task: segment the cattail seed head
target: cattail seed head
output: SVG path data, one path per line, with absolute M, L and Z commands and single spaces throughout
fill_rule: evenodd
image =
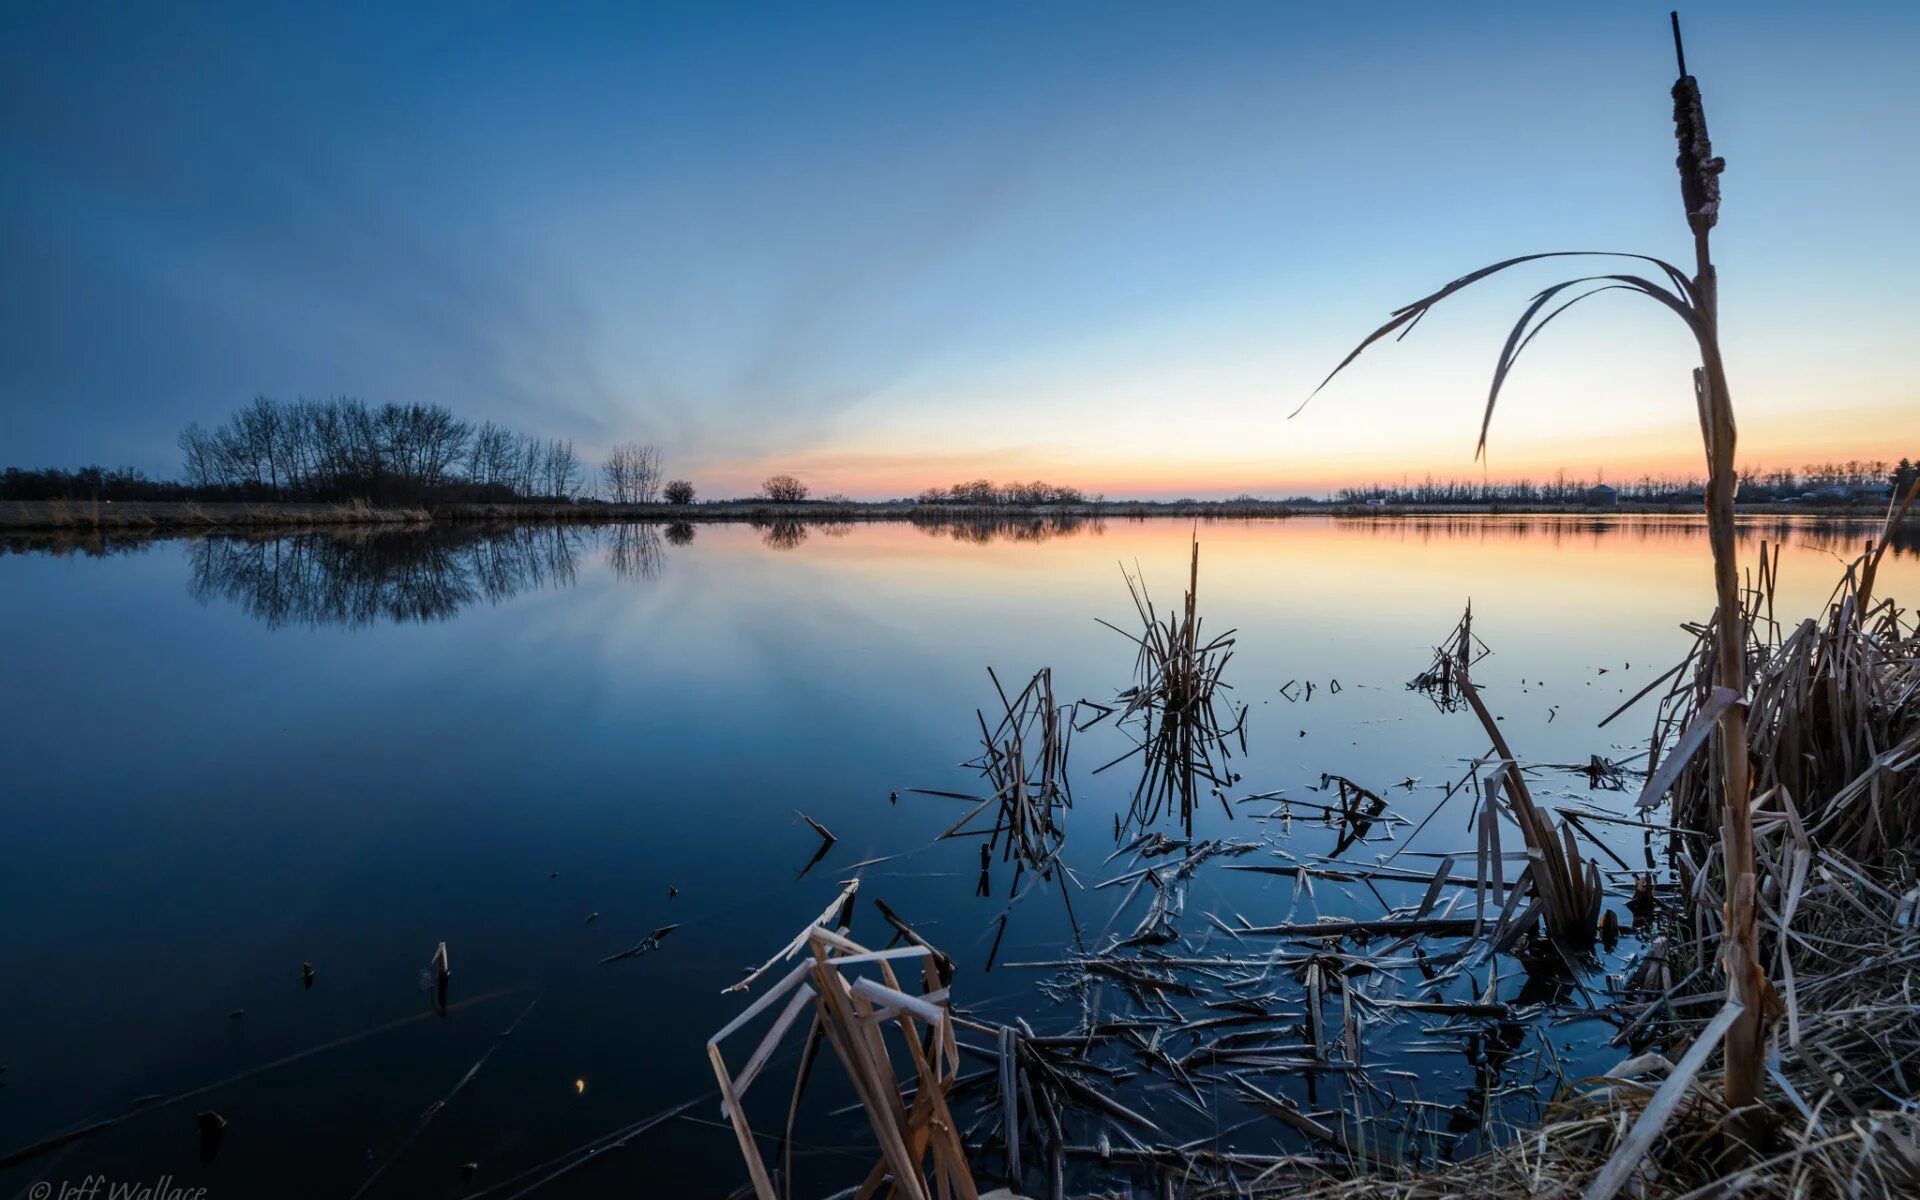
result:
M 1699 234 L 1716 225 L 1720 200 L 1719 176 L 1725 167 L 1724 159 L 1712 155 L 1699 87 L 1695 76 L 1685 75 L 1677 80 L 1672 90 L 1676 138 L 1679 151 L 1676 163 L 1680 175 L 1684 202 L 1690 226 Z

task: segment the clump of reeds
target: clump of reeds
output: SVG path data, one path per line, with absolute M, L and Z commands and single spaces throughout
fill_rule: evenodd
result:
M 1739 1124 L 1709 1074 L 1735 1006 L 1711 1007 L 1720 991 L 1710 971 L 1698 970 L 1621 1011 L 1633 1018 L 1621 1037 L 1639 1047 L 1615 1067 L 1568 1090 L 1536 1128 L 1517 1130 L 1506 1144 L 1435 1171 L 1390 1167 L 1348 1179 L 1297 1167 L 1263 1176 L 1249 1194 L 1310 1200 L 1490 1200 L 1519 1196 L 1607 1200 L 1619 1194 L 1694 1200 L 1728 1196 L 1789 1196 L 1814 1200 L 1920 1194 L 1920 1112 L 1913 1100 L 1912 1064 L 1920 1055 L 1920 921 L 1920 891 L 1910 866 L 1874 868 L 1819 845 L 1793 813 L 1760 819 L 1760 869 L 1771 895 L 1760 930 L 1767 969 L 1785 985 L 1774 1003 L 1783 1018 L 1768 1057 L 1777 1097 L 1762 1120 Z M 1719 933 L 1707 929 L 1697 941 L 1708 952 L 1718 945 Z M 1671 1048 L 1663 1054 L 1642 1049 L 1656 1038 Z M 1758 1129 L 1758 1137 L 1741 1142 L 1740 1129 Z
M 1503 785 L 1508 811 L 1520 829 L 1531 859 L 1523 874 L 1533 890 L 1539 912 L 1553 938 L 1571 946 L 1591 943 L 1598 928 L 1603 892 L 1597 864 L 1582 858 L 1571 822 L 1557 825 L 1536 805 L 1519 762 L 1466 670 L 1454 667 L 1453 686 L 1478 718 L 1494 749 L 1492 767 L 1483 778 L 1481 877 L 1486 878 L 1489 859 L 1498 860 L 1496 813 Z
M 1221 679 L 1234 648 L 1234 630 L 1203 640 L 1197 606 L 1199 545 L 1193 542 L 1189 581 L 1182 608 L 1159 615 L 1142 580 L 1128 574 L 1125 578 L 1143 628 L 1137 635 L 1102 621 L 1136 644 L 1135 681 L 1111 707 L 1103 706 L 1095 722 L 1117 711 L 1119 724 L 1137 723 L 1141 732 L 1133 750 L 1098 769 L 1102 771 L 1137 754 L 1143 756 L 1142 773 L 1131 802 L 1127 824 L 1143 828 L 1176 810 L 1189 835 L 1203 782 L 1220 798 L 1223 809 L 1233 816 L 1220 790 L 1237 778 L 1225 767 L 1236 737 L 1244 754 L 1246 707 L 1219 703 L 1219 691 L 1231 687 Z
M 1845 572 L 1819 618 L 1807 618 L 1789 632 L 1773 618 L 1778 565 L 1763 546 L 1759 570 L 1745 591 L 1737 618 L 1751 667 L 1748 756 L 1754 766 L 1755 808 L 1794 806 L 1811 833 L 1825 844 L 1864 862 L 1878 862 L 1920 841 L 1920 643 L 1894 599 L 1874 596 L 1873 581 L 1892 530 L 1914 497 L 1912 493 L 1889 514 L 1886 530 Z M 1711 624 L 1693 627 L 1699 641 L 1677 670 L 1672 688 L 1661 701 L 1654 726 L 1652 773 L 1640 804 L 1649 808 L 1670 797 L 1675 828 L 1693 836 L 1716 832 L 1722 821 L 1716 762 L 1700 752 L 1705 732 L 1729 699 L 1717 690 L 1704 650 L 1713 633 Z
M 1049 875 L 1065 840 L 1064 812 L 1073 803 L 1067 768 L 1075 706 L 1056 703 L 1051 668 L 1041 668 L 1018 693 L 1010 697 L 989 667 L 1000 711 L 990 725 L 983 710 L 976 710 L 982 753 L 966 765 L 978 770 L 990 789 L 982 796 L 911 789 L 922 794 L 947 795 L 975 803 L 942 837 L 986 836 L 983 862 L 996 851 L 1016 865 L 1014 884 L 1017 889 L 1021 869 Z M 993 823 L 983 830 L 978 827 L 980 817 L 990 811 Z

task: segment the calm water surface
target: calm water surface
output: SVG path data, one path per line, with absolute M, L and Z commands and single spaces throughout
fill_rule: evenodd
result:
M 1051 665 L 1060 697 L 1107 700 L 1131 682 L 1132 646 L 1094 620 L 1131 621 L 1121 562 L 1170 603 L 1183 585 L 1191 524 L 1172 520 L 1004 529 L 713 525 L 171 540 L 113 546 L 0 540 L 0 724 L 6 761 L 0 872 L 0 1152 L 207 1083 L 208 1092 L 139 1115 L 0 1176 L 0 1194 L 94 1174 L 208 1187 L 207 1197 L 351 1196 L 532 1000 L 534 1011 L 366 1194 L 461 1196 L 460 1163 L 489 1187 L 712 1087 L 703 1041 L 742 1005 L 720 991 L 783 944 L 865 859 L 857 937 L 885 940 L 867 897 L 882 898 L 959 961 L 955 996 L 982 1015 L 1064 1031 L 1079 1017 L 1035 991 L 1074 937 L 1058 901 L 1034 895 L 1013 909 L 992 971 L 985 970 L 1009 879 L 976 896 L 978 843 L 935 840 L 959 808 L 901 788 L 973 789 L 974 709 L 992 698 L 987 666 L 1011 682 Z M 1240 631 L 1227 679 L 1250 711 L 1238 790 L 1308 799 L 1325 771 L 1385 792 L 1398 816 L 1419 822 L 1485 743 L 1469 715 L 1445 715 L 1404 687 L 1471 597 L 1478 631 L 1496 652 L 1478 671 L 1518 753 L 1539 764 L 1635 754 L 1652 716 L 1636 710 L 1602 730 L 1596 721 L 1677 659 L 1711 602 L 1704 532 L 1690 519 L 1346 520 L 1203 524 L 1200 605 L 1209 629 Z M 1502 963 L 1493 991 L 1540 1014 L 1468 1037 L 1401 1020 L 1367 1049 L 1467 1147 L 1488 1120 L 1525 1120 L 1556 1085 L 1618 1059 L 1580 989 Z M 729 1195 L 745 1180 L 732 1139 L 706 1103 L 540 1190 L 539 1195 Z M 1228 940 L 1202 913 L 1272 923 L 1417 900 L 1417 885 L 1327 887 L 1298 898 L 1291 880 L 1213 864 L 1196 873 L 1178 950 L 1263 955 L 1276 943 Z M 1072 904 L 1089 941 L 1114 917 L 1113 819 L 1132 791 L 1127 767 L 1091 774 L 1130 743 L 1103 724 L 1076 740 L 1067 859 L 1082 885 Z M 1747 530 L 1742 555 L 1782 542 L 1781 615 L 1815 612 L 1864 529 L 1772 524 Z M 858 1181 L 868 1162 L 833 1070 L 822 1073 L 800 1169 L 826 1190 Z M 1201 809 L 1194 836 L 1269 840 L 1243 863 L 1330 851 L 1336 834 L 1310 821 L 1261 821 L 1268 803 Z M 1425 826 L 1382 824 L 1348 858 L 1473 849 L 1463 800 Z M 1245 1118 L 1225 1097 L 1204 1114 L 1158 1093 L 1139 1101 L 1181 1138 L 1205 1137 Z M 1590 792 L 1582 775 L 1544 770 L 1540 796 L 1626 812 L 1633 793 Z M 453 1011 L 433 1016 L 418 973 L 443 939 L 453 965 Z M 1920 589 L 1920 559 L 1902 545 L 1881 586 L 1908 603 Z M 1344 1103 L 1339 1089 L 1271 1076 L 1262 1085 L 1324 1110 Z M 207 1108 L 231 1122 L 216 1159 L 199 1161 L 193 1115 Z M 1268 1121 L 1228 1138 L 1254 1153 L 1303 1148 Z M 776 1070 L 753 1106 L 776 1129 L 791 1076 Z M 1595 991 L 1642 943 L 1632 933 L 1584 974 Z M 657 952 L 612 965 L 597 960 L 677 922 Z M 825 860 L 801 875 L 818 842 L 796 809 L 839 834 Z M 1638 831 L 1604 834 L 1628 863 L 1646 861 Z

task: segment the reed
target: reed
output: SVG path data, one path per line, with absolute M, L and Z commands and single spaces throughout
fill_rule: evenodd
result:
M 1744 592 L 1733 626 L 1743 642 L 1752 677 L 1749 729 L 1756 811 L 1775 821 L 1790 813 L 1794 827 L 1813 843 L 1870 867 L 1906 867 L 1920 839 L 1920 640 L 1903 609 L 1889 598 L 1874 599 L 1873 579 L 1885 541 L 1885 532 L 1846 568 L 1821 617 L 1802 621 L 1789 632 L 1773 618 L 1778 562 L 1763 546 L 1758 571 Z M 1668 801 L 1681 863 L 1695 875 L 1695 887 L 1711 895 L 1713 870 L 1711 832 L 1726 825 L 1717 759 L 1703 751 L 1703 734 L 1729 700 L 1716 683 L 1710 649 L 1719 633 L 1716 621 L 1692 627 L 1697 639 L 1657 709 L 1652 742 L 1658 757 L 1639 802 L 1646 809 Z M 1798 871 L 1789 863 L 1764 879 L 1763 898 L 1776 905 Z M 1888 516 L 1888 532 L 1914 500 L 1911 492 Z M 1713 905 L 1701 904 L 1700 919 L 1713 923 Z

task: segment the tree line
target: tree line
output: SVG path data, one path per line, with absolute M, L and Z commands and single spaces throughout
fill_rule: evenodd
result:
M 1550 480 L 1520 479 L 1502 482 L 1468 479 L 1437 479 L 1430 475 L 1417 483 L 1383 484 L 1342 488 L 1333 493 L 1335 502 L 1348 504 L 1381 501 L 1397 505 L 1450 504 L 1577 504 L 1591 502 L 1598 488 L 1609 488 L 1618 501 L 1668 503 L 1698 500 L 1704 495 L 1705 480 L 1697 477 L 1644 475 L 1619 481 L 1571 476 L 1561 470 Z M 1920 474 L 1920 468 L 1904 457 L 1897 465 L 1881 460 L 1815 463 L 1797 468 L 1741 468 L 1738 472 L 1736 498 L 1744 503 L 1799 499 L 1832 500 L 1904 492 Z
M 932 487 L 924 490 L 915 497 L 916 503 L 923 505 L 951 505 L 981 507 L 1029 506 L 1086 503 L 1086 498 L 1079 488 L 1050 484 L 1043 481 L 996 483 L 985 478 L 944 487 Z
M 327 500 L 358 496 L 374 500 L 570 498 L 580 490 L 586 471 L 571 441 L 520 434 L 489 422 L 475 426 L 441 405 L 387 403 L 376 406 L 352 399 L 279 401 L 262 395 L 210 430 L 193 423 L 179 435 L 184 483 L 190 488 L 234 491 L 277 498 Z
M 597 481 L 605 498 L 617 503 L 693 503 L 695 492 L 690 480 L 664 480 L 659 447 L 635 442 L 614 446 L 597 471 L 581 457 L 570 440 L 527 436 L 489 421 L 475 424 L 436 404 L 370 404 L 352 399 L 279 401 L 262 395 L 210 429 L 192 423 L 177 436 L 183 464 L 178 480 L 155 480 L 133 468 L 25 469 L 11 466 L 0 472 L 0 500 L 207 501 L 331 501 L 363 499 L 379 503 L 569 501 L 586 498 Z

